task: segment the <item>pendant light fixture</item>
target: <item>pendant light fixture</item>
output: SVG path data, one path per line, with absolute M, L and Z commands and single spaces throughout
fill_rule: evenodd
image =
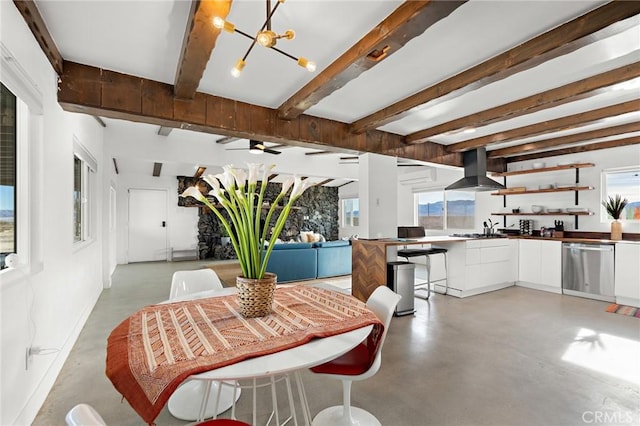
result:
M 245 32 L 235 27 L 235 25 L 217 16 L 213 18 L 213 26 L 230 33 L 237 33 L 253 41 L 242 58 L 237 61 L 231 72 L 232 76 L 239 77 L 246 64 L 246 60 L 255 45 L 257 44 L 263 47 L 271 49 L 297 62 L 299 66 L 304 68 L 311 72 L 316 71 L 316 64 L 303 57 L 296 57 L 276 47 L 278 39 L 292 40 L 295 36 L 295 32 L 290 29 L 281 34 L 272 31 L 271 26 L 271 18 L 281 3 L 286 0 L 278 0 L 275 6 L 271 9 L 271 0 L 266 0 L 266 19 L 262 26 L 254 37 Z

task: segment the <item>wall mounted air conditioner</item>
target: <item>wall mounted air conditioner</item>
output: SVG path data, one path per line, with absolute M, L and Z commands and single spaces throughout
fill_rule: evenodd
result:
M 422 170 L 415 172 L 411 172 L 400 175 L 398 179 L 401 185 L 415 185 L 424 183 L 429 182 L 434 182 L 436 179 L 436 168 L 427 168 L 429 169 Z

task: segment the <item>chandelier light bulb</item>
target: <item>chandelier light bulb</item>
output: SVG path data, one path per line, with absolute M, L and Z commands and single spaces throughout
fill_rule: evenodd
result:
M 307 60 L 306 58 L 302 57 L 301 56 L 298 60 L 298 65 L 302 67 L 307 69 L 309 72 L 313 72 L 316 70 L 316 66 L 315 62 Z
M 231 74 L 234 78 L 238 78 L 246 64 L 245 60 L 239 59 L 236 63 L 233 69 L 231 70 Z
M 225 20 L 217 16 L 213 18 L 213 24 L 215 28 L 222 29 L 224 28 Z
M 267 48 L 273 47 L 276 43 L 277 38 L 277 34 L 275 32 L 268 30 L 264 30 L 266 31 L 261 31 L 257 34 L 256 38 L 256 42 L 260 45 Z
M 290 40 L 291 40 L 295 38 L 295 31 L 290 29 L 288 30 L 284 31 L 286 32 L 280 37 Z
M 213 24 L 215 28 L 222 29 L 227 32 L 232 33 L 235 31 L 235 25 L 217 16 L 213 18 Z

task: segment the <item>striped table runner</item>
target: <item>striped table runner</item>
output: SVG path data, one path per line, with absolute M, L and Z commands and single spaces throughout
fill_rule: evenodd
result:
M 235 295 L 148 306 L 130 316 L 115 328 L 109 336 L 107 345 L 106 373 L 115 387 L 146 422 L 151 424 L 165 405 L 171 394 L 183 380 L 192 375 L 238 362 L 248 358 L 269 354 L 304 344 L 314 338 L 335 335 L 373 324 L 375 334 L 381 333 L 382 326 L 375 315 L 359 300 L 349 295 L 310 286 L 284 286 L 276 289 L 272 315 L 247 319 L 240 315 Z

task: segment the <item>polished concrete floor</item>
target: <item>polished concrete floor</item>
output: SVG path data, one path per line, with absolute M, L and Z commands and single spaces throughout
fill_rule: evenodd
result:
M 352 404 L 372 412 L 384 425 L 527 425 L 640 424 L 640 319 L 605 312 L 608 303 L 516 287 L 511 288 L 463 299 L 435 294 L 429 302 L 416 298 L 417 314 L 393 319 L 383 353 L 382 367 L 374 377 L 353 385 Z M 113 277 L 113 287 L 103 292 L 43 407 L 33 425 L 62 425 L 67 410 L 82 401 L 93 405 L 110 425 L 140 425 L 145 424 L 115 390 L 104 374 L 106 339 L 111 330 L 122 320 L 140 307 L 165 300 L 168 296 L 173 270 L 199 268 L 204 262 L 186 262 L 119 265 Z M 341 404 L 341 384 L 337 381 L 303 372 L 312 415 L 329 406 Z M 240 399 L 238 418 L 250 422 L 250 396 L 247 391 Z M 172 417 L 165 407 L 156 421 L 157 426 L 187 424 Z M 261 393 L 258 412 L 269 412 L 270 400 Z

